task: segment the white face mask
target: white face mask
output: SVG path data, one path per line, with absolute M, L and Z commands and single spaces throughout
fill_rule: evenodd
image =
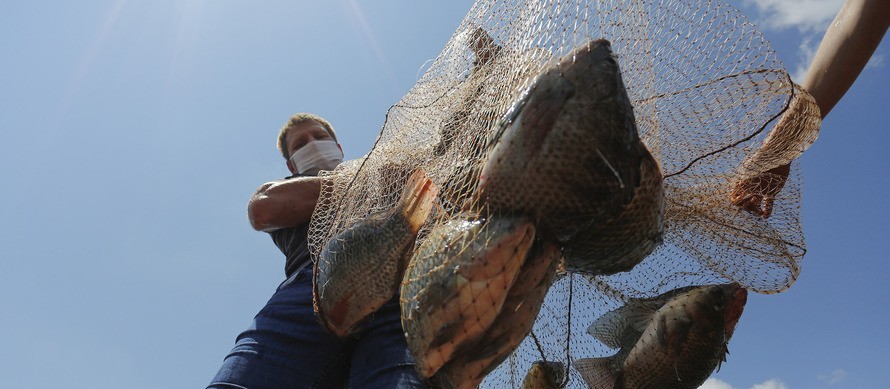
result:
M 306 144 L 292 154 L 290 160 L 298 174 L 309 175 L 316 175 L 321 170 L 332 170 L 343 161 L 343 153 L 338 146 L 337 142 L 333 140 L 315 140 Z

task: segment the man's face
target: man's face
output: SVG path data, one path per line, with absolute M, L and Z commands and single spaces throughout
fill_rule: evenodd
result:
M 293 125 L 286 138 L 287 152 L 290 157 L 293 153 L 310 142 L 316 140 L 334 140 L 322 124 L 309 120 Z M 296 169 L 288 159 L 287 166 L 292 173 L 296 173 Z

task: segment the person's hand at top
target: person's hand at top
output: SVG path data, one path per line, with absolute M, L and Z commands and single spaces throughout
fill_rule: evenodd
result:
M 815 101 L 819 111 L 819 117 L 823 119 L 843 96 L 861 72 L 880 43 L 890 24 L 890 0 L 847 0 L 827 30 L 801 85 Z M 786 110 L 759 150 L 743 163 L 741 178 L 733 184 L 729 199 L 732 204 L 750 213 L 765 218 L 771 215 L 776 195 L 782 190 L 790 173 L 790 159 L 781 157 L 791 155 L 795 158 L 804 150 L 794 150 L 802 145 L 794 137 L 799 135 L 796 130 L 800 125 L 799 120 L 808 120 L 806 100 L 794 97 Z
M 730 195 L 730 200 L 732 204 L 754 215 L 766 218 L 771 215 L 776 195 L 782 190 L 790 173 L 790 164 L 785 164 L 761 173 L 753 177 L 736 182 L 736 183 Z

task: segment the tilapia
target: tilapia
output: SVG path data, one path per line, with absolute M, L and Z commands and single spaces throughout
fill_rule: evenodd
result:
M 432 229 L 411 259 L 400 290 L 401 296 L 402 324 L 410 351 L 414 357 L 418 372 L 426 379 L 434 375 L 452 356 L 461 345 L 477 341 L 496 319 L 524 262 L 535 237 L 535 227 L 528 218 L 492 215 L 486 218 L 468 217 L 457 217 Z
M 499 46 L 481 26 L 467 32 L 468 46 L 475 58 L 467 78 L 454 86 L 455 103 L 447 108 L 449 113 L 440 126 L 438 143 L 434 147 L 434 153 L 451 173 L 443 182 L 440 198 L 447 214 L 455 214 L 472 207 L 476 199 L 474 195 L 478 185 L 478 178 L 488 152 L 490 133 L 511 103 L 503 98 L 504 90 L 518 89 L 537 72 L 550 53 L 545 50 L 513 50 Z
M 620 214 L 633 199 L 641 180 L 641 163 L 655 160 L 639 137 L 631 104 L 624 86 L 618 64 L 608 41 L 600 38 L 576 49 L 540 74 L 508 111 L 492 139 L 496 142 L 481 173 L 478 193 L 494 211 L 513 211 L 532 216 L 538 227 L 564 243 L 582 228 L 604 223 Z
M 591 389 L 693 389 L 698 388 L 725 359 L 728 342 L 742 313 L 747 297 L 747 291 L 737 284 L 723 284 L 680 288 L 649 299 L 633 299 L 624 306 L 607 313 L 595 321 L 588 331 L 608 346 L 621 349 L 612 357 L 577 359 L 573 364 Z
M 490 105 L 490 101 L 480 101 L 480 99 L 489 100 L 484 98 L 484 85 L 483 80 L 491 76 L 493 70 L 491 64 L 502 53 L 503 48 L 495 43 L 488 33 L 480 27 L 476 27 L 469 35 L 468 45 L 475 57 L 470 75 L 460 86 L 461 91 L 465 88 L 464 97 L 459 100 L 453 112 L 443 122 L 440 133 L 439 141 L 434 148 L 434 155 L 441 156 L 450 151 L 453 143 L 456 139 L 462 139 L 466 137 L 465 132 L 474 130 L 468 126 L 472 119 L 480 120 L 484 123 L 488 122 L 493 123 L 497 120 L 497 113 L 489 109 L 482 109 L 480 117 L 474 117 L 473 113 L 481 107 L 486 107 Z M 472 151 L 465 154 L 473 156 L 473 149 L 479 148 L 478 142 L 471 142 L 470 147 Z
M 559 389 L 564 378 L 565 368 L 563 364 L 558 362 L 540 361 L 535 361 L 532 365 L 525 377 L 522 384 L 521 389 Z
M 665 205 L 662 173 L 654 159 L 644 158 L 641 164 L 641 180 L 630 203 L 625 206 L 620 214 L 603 224 L 591 223 L 565 242 L 563 249 L 565 268 L 570 271 L 583 273 L 589 275 L 607 275 L 630 270 L 656 249 L 663 242 Z
M 430 380 L 443 389 L 457 388 L 462 389 L 475 388 L 484 378 L 507 358 L 520 344 L 532 329 L 547 292 L 554 279 L 556 268 L 560 254 L 558 246 L 554 242 L 538 241 L 532 248 L 513 285 L 510 289 L 500 312 L 491 325 L 485 332 L 484 337 L 477 342 L 465 342 L 455 351 L 452 357 Z
M 397 291 L 418 232 L 429 215 L 438 190 L 422 170 L 418 169 L 410 176 L 398 202 L 393 209 L 372 215 L 354 224 L 332 238 L 323 249 L 314 268 L 314 305 L 318 318 L 327 329 L 341 337 L 347 335 L 354 326 L 393 297 Z

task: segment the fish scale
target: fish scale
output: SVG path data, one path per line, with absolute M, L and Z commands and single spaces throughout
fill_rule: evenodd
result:
M 478 192 L 492 210 L 517 212 L 533 216 L 538 227 L 565 243 L 582 228 L 603 223 L 619 215 L 632 200 L 641 179 L 641 163 L 653 158 L 639 137 L 631 107 L 609 41 L 599 39 L 574 50 L 538 76 L 513 106 L 496 132 L 497 140 L 481 173 Z
M 392 210 L 372 215 L 356 223 L 331 239 L 322 252 L 314 268 L 314 306 L 319 319 L 325 327 L 338 336 L 345 336 L 351 332 L 356 324 L 375 311 L 393 296 L 397 290 L 406 265 L 407 254 L 413 246 L 417 233 L 429 214 L 437 192 L 436 188 L 422 170 L 417 170 L 409 179 L 397 204 Z
M 477 342 L 466 342 L 456 351 L 452 357 L 435 375 L 431 380 L 443 388 L 469 389 L 474 388 L 515 350 L 532 329 L 544 299 L 556 273 L 556 266 L 560 255 L 558 246 L 552 242 L 539 241 L 532 248 L 507 296 L 501 309 L 482 339 Z
M 641 164 L 641 180 L 634 193 L 632 200 L 622 209 L 621 213 L 604 223 L 599 222 L 589 223 L 564 244 L 563 250 L 566 270 L 592 275 L 607 275 L 630 270 L 650 254 L 662 243 L 664 231 L 664 192 L 662 174 L 656 162 L 650 154 L 646 154 Z
M 535 234 L 535 227 L 526 217 L 492 216 L 487 219 L 457 218 L 433 228 L 412 257 L 401 287 L 402 322 L 409 348 L 413 354 L 418 372 L 425 378 L 431 377 L 449 360 L 457 348 L 477 340 L 497 317 L 526 257 Z
M 564 364 L 557 362 L 539 361 L 535 361 L 527 373 L 522 383 L 521 389 L 555 389 L 560 388 L 564 377 Z
M 687 287 L 668 292 L 651 299 L 636 299 L 619 309 L 609 312 L 627 320 L 617 320 L 611 315 L 602 320 L 597 320 L 589 331 L 607 344 L 617 339 L 621 348 L 614 356 L 602 358 L 587 358 L 576 360 L 573 364 L 592 389 L 697 389 L 725 359 L 728 342 L 746 303 L 747 293 L 745 289 L 736 284 L 725 284 Z M 638 330 L 638 321 L 630 318 L 635 315 L 648 316 L 644 329 Z M 652 305 L 659 306 L 656 311 L 651 309 Z

